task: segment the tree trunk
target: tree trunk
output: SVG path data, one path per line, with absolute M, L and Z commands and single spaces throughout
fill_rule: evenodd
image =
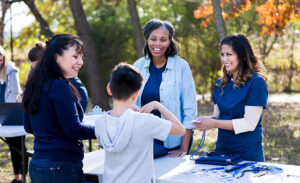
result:
M 276 36 L 266 35 L 262 36 L 264 37 L 260 37 L 260 45 L 262 45 L 258 47 L 260 47 L 260 52 L 262 61 L 265 65 L 265 60 L 266 58 L 270 53 L 273 48 L 274 44 L 276 43 L 278 38 L 278 34 L 274 35 Z M 272 38 L 270 45 L 268 47 L 269 38 Z
M 98 60 L 99 60 L 93 39 L 92 33 L 82 6 L 81 0 L 69 0 L 69 4 L 75 21 L 75 26 L 77 33 L 83 42 L 85 46 L 85 51 L 87 70 L 87 75 L 89 87 L 92 99 L 93 105 L 98 105 L 102 108 L 106 110 L 109 108 L 108 102 L 108 98 L 106 92 L 106 86 L 103 81 L 100 71 L 101 71 Z
M 212 0 L 213 9 L 214 13 L 214 17 L 217 29 L 218 35 L 220 42 L 226 35 L 226 29 L 224 21 L 222 14 L 222 9 L 220 5 L 220 0 Z
M 2 12 L 1 10 L 0 25 L 0 45 L 3 45 L 4 41 L 4 33 L 5 21 L 4 23 L 5 19 L 5 16 L 8 9 L 10 8 L 11 4 L 4 1 L 1 1 L 1 8 Z
M 293 31 L 291 35 L 292 36 L 292 40 L 290 56 L 290 66 L 289 70 L 290 70 L 288 73 L 288 84 L 285 90 L 287 92 L 292 92 L 292 81 L 294 73 L 294 54 L 295 38 L 295 34 L 297 34 Z
M 52 31 L 51 31 L 49 26 L 48 24 L 41 15 L 36 7 L 34 3 L 34 0 L 23 0 L 24 2 L 28 7 L 35 17 L 38 22 L 39 22 L 41 29 L 41 33 L 45 35 L 47 37 L 52 37 L 53 35 Z
M 128 9 L 131 17 L 131 21 L 133 30 L 134 40 L 135 40 L 134 45 L 137 52 L 138 59 L 139 58 L 143 56 L 143 46 L 144 48 L 143 34 L 141 28 L 140 22 L 138 14 L 136 7 L 136 1 L 134 0 L 127 0 L 128 4 Z

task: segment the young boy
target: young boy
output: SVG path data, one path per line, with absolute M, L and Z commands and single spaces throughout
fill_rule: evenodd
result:
M 142 108 L 140 112 L 135 112 L 130 108 L 135 104 L 143 79 L 141 73 L 129 64 L 121 63 L 115 67 L 111 74 L 109 83 L 107 87 L 108 94 L 112 96 L 113 100 L 113 109 L 100 117 L 96 120 L 95 133 L 99 144 L 105 149 L 105 158 L 103 183 L 122 183 L 126 182 L 135 183 L 146 183 L 155 182 L 154 172 L 153 149 L 153 138 L 164 141 L 168 135 L 172 135 L 181 136 L 185 134 L 185 128 L 181 124 L 177 118 L 158 102 L 153 102 L 149 103 Z M 148 113 L 156 109 L 163 115 L 165 119 L 160 118 Z

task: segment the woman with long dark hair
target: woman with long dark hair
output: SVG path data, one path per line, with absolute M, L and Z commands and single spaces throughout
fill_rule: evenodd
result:
M 30 60 L 31 69 L 28 75 L 28 77 L 30 76 L 37 65 L 41 59 L 44 53 L 45 49 L 45 45 L 41 42 L 37 42 L 35 46 L 29 51 L 28 56 L 29 62 Z M 87 90 L 81 81 L 78 77 L 73 77 L 75 78 L 68 78 L 79 93 L 80 97 L 80 103 L 82 107 L 85 113 L 88 105 L 88 94 Z
M 83 63 L 82 57 L 83 55 L 83 44 L 76 36 L 68 34 L 59 34 L 48 40 L 45 51 L 41 60 L 37 65 L 26 84 L 23 99 L 23 105 L 26 112 L 24 125 L 25 129 L 28 133 L 33 133 L 35 137 L 34 142 L 34 153 L 29 168 L 30 175 L 32 183 L 36 183 L 41 182 L 45 183 L 50 182 L 74 182 L 83 183 L 84 181 L 82 160 L 84 155 L 84 146 L 81 140 L 95 138 L 94 127 L 89 126 L 82 124 L 83 112 L 81 105 L 79 103 L 80 98 L 78 92 L 68 79 L 77 76 L 79 70 Z
M 203 130 L 209 130 L 213 128 L 218 128 L 218 137 L 215 152 L 222 154 L 239 154 L 244 160 L 257 161 L 264 161 L 264 155 L 262 142 L 263 138 L 262 133 L 262 111 L 266 108 L 267 104 L 268 91 L 266 82 L 266 78 L 263 73 L 263 65 L 257 59 L 247 38 L 242 34 L 233 34 L 226 37 L 222 40 L 220 45 L 221 53 L 221 61 L 223 65 L 223 75 L 215 83 L 213 96 L 214 106 L 214 115 L 210 117 L 199 116 L 194 124 L 196 129 Z

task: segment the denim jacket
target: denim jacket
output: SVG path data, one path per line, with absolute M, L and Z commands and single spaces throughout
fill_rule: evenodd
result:
M 21 98 L 20 96 L 22 91 L 21 92 L 21 87 L 20 87 L 18 74 L 19 70 L 16 68 L 14 64 L 10 62 L 11 63 L 7 63 L 6 68 L 6 80 L 5 97 L 5 102 L 9 102 L 13 103 L 16 102 L 20 102 Z
M 168 57 L 166 68 L 162 75 L 162 81 L 160 87 L 160 103 L 164 106 L 170 111 L 179 119 L 186 129 L 192 129 L 193 127 L 191 120 L 196 119 L 197 111 L 197 107 L 195 87 L 193 77 L 189 65 L 185 60 L 178 56 L 174 56 L 172 57 Z M 142 57 L 133 64 L 142 74 L 144 79 L 143 84 L 138 96 L 136 103 L 137 106 L 141 107 L 141 96 L 143 92 L 144 87 L 148 80 L 150 75 L 149 68 L 151 61 L 149 57 Z M 164 142 L 164 146 L 167 148 L 173 148 L 181 144 L 181 137 L 173 136 L 169 136 Z

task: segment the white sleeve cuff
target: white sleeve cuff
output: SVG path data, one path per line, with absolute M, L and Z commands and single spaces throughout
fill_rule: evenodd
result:
M 244 118 L 234 119 L 232 119 L 233 126 L 235 134 L 243 133 L 244 132 L 253 131 L 256 127 L 258 123 L 262 113 L 263 107 L 261 106 L 245 106 L 245 111 Z
M 220 114 L 220 112 L 217 104 L 214 104 L 214 110 L 213 117 L 217 119 L 218 119 L 218 118 Z

